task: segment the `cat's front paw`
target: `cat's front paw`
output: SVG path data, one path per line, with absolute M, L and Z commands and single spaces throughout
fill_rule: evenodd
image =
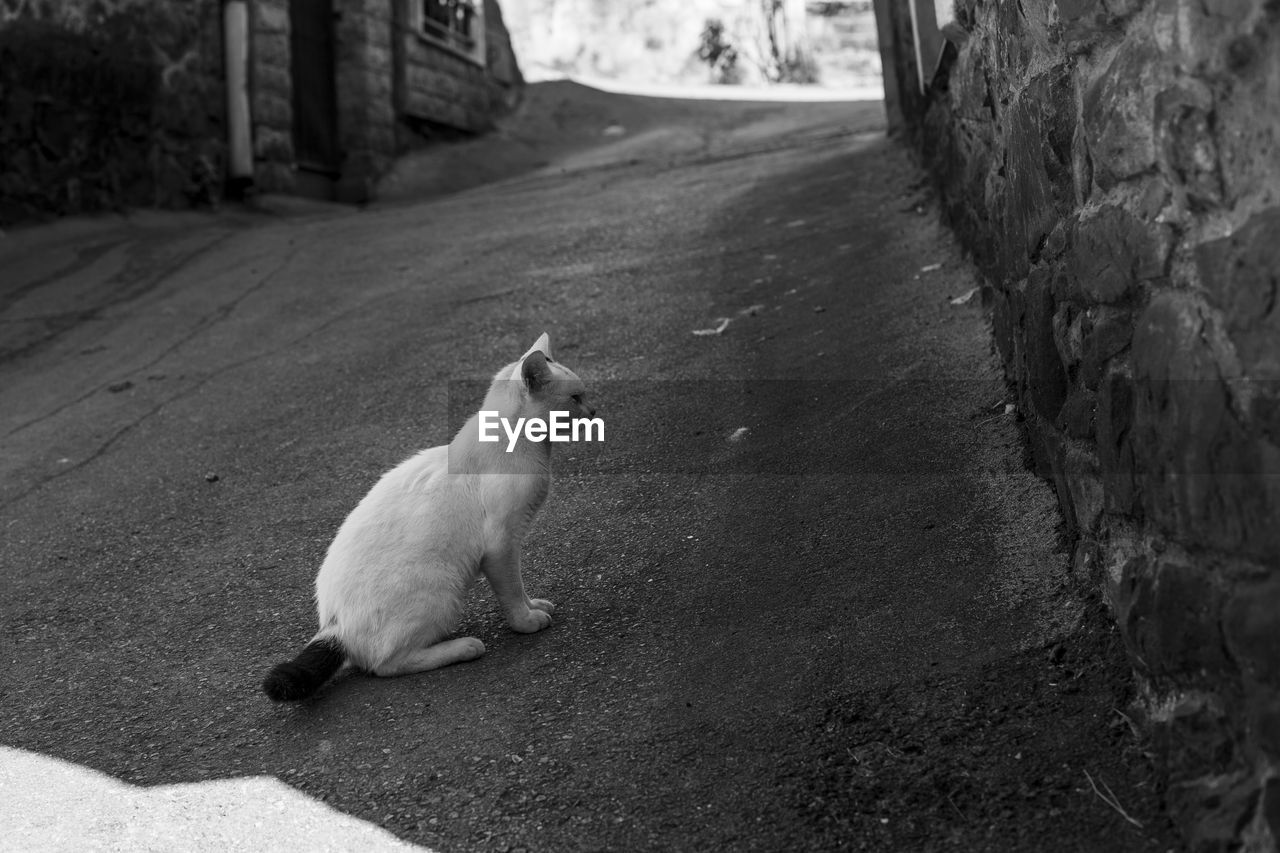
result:
M 507 614 L 508 625 L 514 630 L 521 633 L 533 633 L 544 629 L 550 626 L 552 621 L 551 614 L 544 610 L 530 608 L 519 614 Z
M 549 614 L 553 614 L 555 610 L 555 605 L 550 601 L 542 599 L 531 599 L 529 602 L 529 608 L 543 611 Z

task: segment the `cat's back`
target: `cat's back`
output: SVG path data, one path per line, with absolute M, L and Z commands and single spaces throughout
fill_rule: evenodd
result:
M 370 513 L 382 518 L 395 517 L 406 514 L 414 515 L 438 504 L 449 505 L 465 499 L 466 485 L 463 478 L 450 475 L 447 444 L 420 451 L 383 475 L 356 508 L 351 515 Z
M 424 539 L 452 538 L 460 534 L 465 536 L 478 510 L 478 499 L 468 482 L 469 478 L 449 473 L 448 446 L 437 446 L 419 452 L 385 474 L 351 512 L 341 526 L 330 549 L 330 557 L 354 548 L 383 547 L 391 543 L 406 545 L 416 540 L 421 545 Z

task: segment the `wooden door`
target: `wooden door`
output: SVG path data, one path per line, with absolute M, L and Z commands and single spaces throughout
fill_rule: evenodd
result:
M 335 74 L 336 54 L 332 0 L 289 0 L 291 31 L 291 67 L 293 98 L 293 137 L 296 163 L 299 170 L 299 190 L 308 194 L 331 195 L 333 179 L 338 175 L 340 160 L 337 129 L 337 104 Z

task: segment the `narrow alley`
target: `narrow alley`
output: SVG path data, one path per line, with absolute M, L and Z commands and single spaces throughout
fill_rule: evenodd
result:
M 696 103 L 607 95 L 559 82 L 531 87 L 531 97 L 563 120 L 509 128 L 499 140 L 513 159 L 486 184 L 422 202 L 406 191 L 383 206 L 225 212 L 10 233 L 0 241 L 0 322 L 15 333 L 0 364 L 0 652 L 0 744 L 17 754 L 54 758 L 146 790 L 268 777 L 403 842 L 439 851 L 955 849 L 1164 850 L 1173 846 L 1148 757 L 1125 716 L 1130 676 L 1109 618 L 1072 581 L 1051 487 L 1025 469 L 1017 416 L 991 348 L 977 277 L 945 228 L 920 172 L 884 132 L 882 103 Z M 472 592 L 461 632 L 481 638 L 489 650 L 480 660 L 398 680 L 345 674 L 301 706 L 274 706 L 258 690 L 262 674 L 314 631 L 313 577 L 335 528 L 380 474 L 420 448 L 441 443 L 479 400 L 475 383 L 522 354 L 541 332 L 586 383 L 608 427 L 602 445 L 557 451 L 555 488 L 525 547 L 525 583 L 558 605 L 551 628 L 528 637 L 508 630 L 483 582 Z M 92 805 L 66 805 L 35 783 L 0 808 L 16 838 L 93 838 Z M 262 840 L 226 785 L 198 807 L 164 811 L 166 829 Z M 302 827 L 275 848 L 326 849 Z

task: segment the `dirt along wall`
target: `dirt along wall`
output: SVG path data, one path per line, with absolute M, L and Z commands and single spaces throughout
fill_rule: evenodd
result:
M 185 207 L 211 202 L 221 195 L 225 146 L 218 0 L 161 3 L 133 0 L 0 0 L 0 224 L 35 218 L 133 206 Z
M 1167 773 L 1167 802 L 1193 849 L 1275 849 L 1280 827 L 1280 2 L 1260 0 L 960 0 L 941 68 L 922 98 L 916 77 L 908 0 L 882 3 L 883 31 L 893 33 L 885 72 L 895 76 L 906 136 L 921 150 L 941 189 L 947 214 L 987 278 L 996 345 L 1017 392 L 1036 470 L 1054 483 L 1074 544 L 1074 571 L 1081 581 L 1105 591 L 1139 680 L 1142 705 Z

